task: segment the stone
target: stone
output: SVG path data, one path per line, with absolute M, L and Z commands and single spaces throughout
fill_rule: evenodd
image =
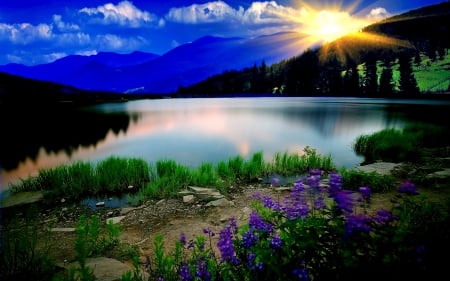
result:
M 112 281 L 121 280 L 124 273 L 128 271 L 132 271 L 133 269 L 131 266 L 114 259 L 103 257 L 98 257 L 94 258 L 90 258 L 86 259 L 86 266 L 92 269 L 96 280 L 107 281 Z M 66 265 L 65 268 L 69 269 L 70 268 L 78 268 L 79 264 L 77 262 Z M 141 280 L 146 280 L 149 278 L 148 274 L 142 270 L 141 275 L 145 278 Z
M 222 199 L 215 200 L 210 202 L 205 205 L 207 207 L 218 207 L 231 206 L 235 204 L 233 202 L 228 200 L 224 198 L 220 198 Z
M 74 228 L 51 228 L 50 231 L 53 232 L 75 232 L 76 229 Z
M 110 221 L 114 224 L 117 224 L 118 223 L 126 217 L 127 216 L 117 216 L 119 217 L 114 217 L 106 219 L 106 222 L 107 224 L 111 222 Z
M 375 162 L 377 163 L 372 163 L 367 165 L 363 165 L 355 167 L 356 170 L 358 170 L 366 172 L 375 172 L 381 175 L 390 175 L 392 170 L 402 164 L 397 163 L 385 162 Z
M 193 195 L 187 195 L 183 196 L 183 202 L 187 204 L 191 204 L 195 202 L 195 196 Z
M 101 201 L 102 202 L 97 202 L 96 205 L 96 207 L 104 207 L 105 206 L 105 202 Z

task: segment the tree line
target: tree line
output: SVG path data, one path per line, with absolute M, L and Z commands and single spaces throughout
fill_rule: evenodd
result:
M 190 86 L 180 86 L 174 96 L 196 96 L 247 95 L 277 94 L 295 96 L 352 96 L 373 97 L 414 96 L 421 93 L 413 69 L 413 65 L 421 65 L 421 58 L 428 57 L 432 62 L 444 58 L 450 47 L 450 22 L 448 18 L 450 14 L 450 2 L 443 3 L 426 7 L 406 13 L 366 27 L 358 36 L 347 36 L 314 49 L 308 49 L 298 56 L 268 66 L 264 61 L 241 70 L 231 70 L 212 76 L 205 80 Z M 394 67 L 396 74 L 394 78 Z

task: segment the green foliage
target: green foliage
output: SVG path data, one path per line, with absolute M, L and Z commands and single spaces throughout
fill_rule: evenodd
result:
M 51 200 L 61 198 L 76 200 L 88 195 L 102 194 L 108 194 L 126 191 L 129 186 L 141 187 L 146 183 L 154 179 L 154 175 L 150 172 L 150 167 L 144 160 L 136 158 L 124 159 L 116 157 L 110 157 L 100 162 L 95 166 L 91 163 L 79 161 L 68 165 L 64 165 L 49 169 L 40 170 L 38 176 L 28 178 L 10 187 L 12 192 L 18 192 L 44 190 L 46 199 Z
M 335 169 L 335 165 L 332 161 L 331 156 L 323 156 L 318 154 L 316 150 L 308 146 L 304 148 L 302 155 L 296 154 L 290 154 L 287 152 L 282 153 L 284 154 L 276 153 L 272 162 L 269 169 L 271 173 L 275 173 L 286 176 L 299 175 L 306 173 L 314 167 L 320 167 L 320 169 L 326 171 L 330 171 Z
M 375 172 L 368 172 L 351 169 L 341 168 L 340 173 L 343 177 L 343 186 L 349 190 L 358 191 L 360 187 L 365 186 L 370 187 L 373 192 L 378 193 L 386 193 L 391 191 L 395 189 L 396 183 L 395 178 L 391 175 L 382 175 Z
M 33 208 L 28 209 L 24 221 L 17 216 L 11 221 L 3 227 L 3 221 L 1 230 L 0 265 L 0 276 L 1 280 L 49 280 L 53 274 L 55 269 L 55 265 L 54 261 L 49 254 L 51 247 L 51 237 L 49 232 L 45 232 L 43 239 L 39 239 L 39 231 L 40 227 L 35 218 L 36 210 Z M 44 244 L 39 244 L 38 241 L 44 241 Z
M 450 140 L 446 128 L 441 126 L 429 124 L 415 124 L 407 126 L 401 130 L 391 128 L 382 130 L 369 135 L 361 135 L 357 137 L 353 145 L 353 150 L 359 155 L 364 156 L 366 164 L 378 160 L 396 162 L 417 160 L 420 154 L 419 148 L 430 147 L 430 148 L 446 146 Z
M 217 247 L 220 251 L 220 257 L 213 251 L 212 238 L 216 234 L 208 228 L 202 231 L 208 236 L 198 236 L 196 240 L 187 242 L 183 234 L 175 244 L 174 251 L 170 253 L 164 250 L 164 243 L 162 235 L 156 235 L 154 243 L 155 258 L 150 263 L 150 280 L 344 280 L 380 280 L 386 276 L 397 279 L 420 280 L 428 278 L 437 278 L 446 271 L 446 261 L 440 257 L 446 255 L 450 249 L 450 199 L 442 203 L 432 201 L 416 193 L 415 186 L 409 182 L 402 183 L 399 187 L 399 195 L 391 210 L 383 209 L 373 212 L 366 211 L 370 200 L 367 193 L 353 194 L 342 188 L 339 174 L 330 174 L 329 188 L 319 188 L 320 177 L 315 174 L 306 178 L 307 186 L 300 180 L 294 183 L 292 193 L 275 200 L 255 194 L 254 210 L 250 215 L 248 223 L 239 227 L 231 217 L 230 224 L 220 231 Z M 207 244 L 209 237 L 209 249 Z
M 367 163 L 373 162 L 377 160 L 381 160 L 391 162 L 398 162 L 406 160 L 412 160 L 418 158 L 417 141 L 412 135 L 403 133 L 402 131 L 390 128 L 368 135 L 364 135 L 358 136 L 353 146 L 353 148 L 356 154 L 364 156 Z

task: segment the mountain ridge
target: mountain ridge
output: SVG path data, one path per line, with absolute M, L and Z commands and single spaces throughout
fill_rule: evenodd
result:
M 0 66 L 0 71 L 28 78 L 64 84 L 86 90 L 116 91 L 121 93 L 128 92 L 132 89 L 144 89 L 143 92 L 150 92 L 167 93 L 175 91 L 180 85 L 184 86 L 198 82 L 206 78 L 210 75 L 220 73 L 226 70 L 238 69 L 261 62 L 272 63 L 299 54 L 302 50 L 290 49 L 281 51 L 282 44 L 291 45 L 295 44 L 297 33 L 293 32 L 287 32 L 253 38 L 206 36 L 202 37 L 192 42 L 184 44 L 170 50 L 162 55 L 140 52 L 135 52 L 125 55 L 110 53 L 100 53 L 90 56 L 70 55 L 50 63 L 31 66 L 12 64 Z M 118 63 L 120 57 L 123 63 Z M 97 79 L 87 79 L 93 76 Z M 114 55 L 113 59 L 106 59 Z M 139 59 L 139 55 L 144 58 Z

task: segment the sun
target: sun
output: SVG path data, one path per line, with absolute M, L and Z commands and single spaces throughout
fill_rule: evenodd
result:
M 311 19 L 303 23 L 302 32 L 307 34 L 312 37 L 316 37 L 318 41 L 330 42 L 335 40 L 345 35 L 359 31 L 362 27 L 360 22 L 354 19 L 346 12 L 322 10 L 323 11 L 315 12 L 307 18 Z
M 367 18 L 357 17 L 351 13 L 356 9 L 357 2 L 347 7 L 343 7 L 338 4 L 330 5 L 319 5 L 317 0 L 315 6 L 306 4 L 305 0 L 299 4 L 299 15 L 290 18 L 298 24 L 298 32 L 307 35 L 311 44 L 325 43 L 334 41 L 335 40 L 346 35 L 359 32 L 364 27 L 374 22 Z

